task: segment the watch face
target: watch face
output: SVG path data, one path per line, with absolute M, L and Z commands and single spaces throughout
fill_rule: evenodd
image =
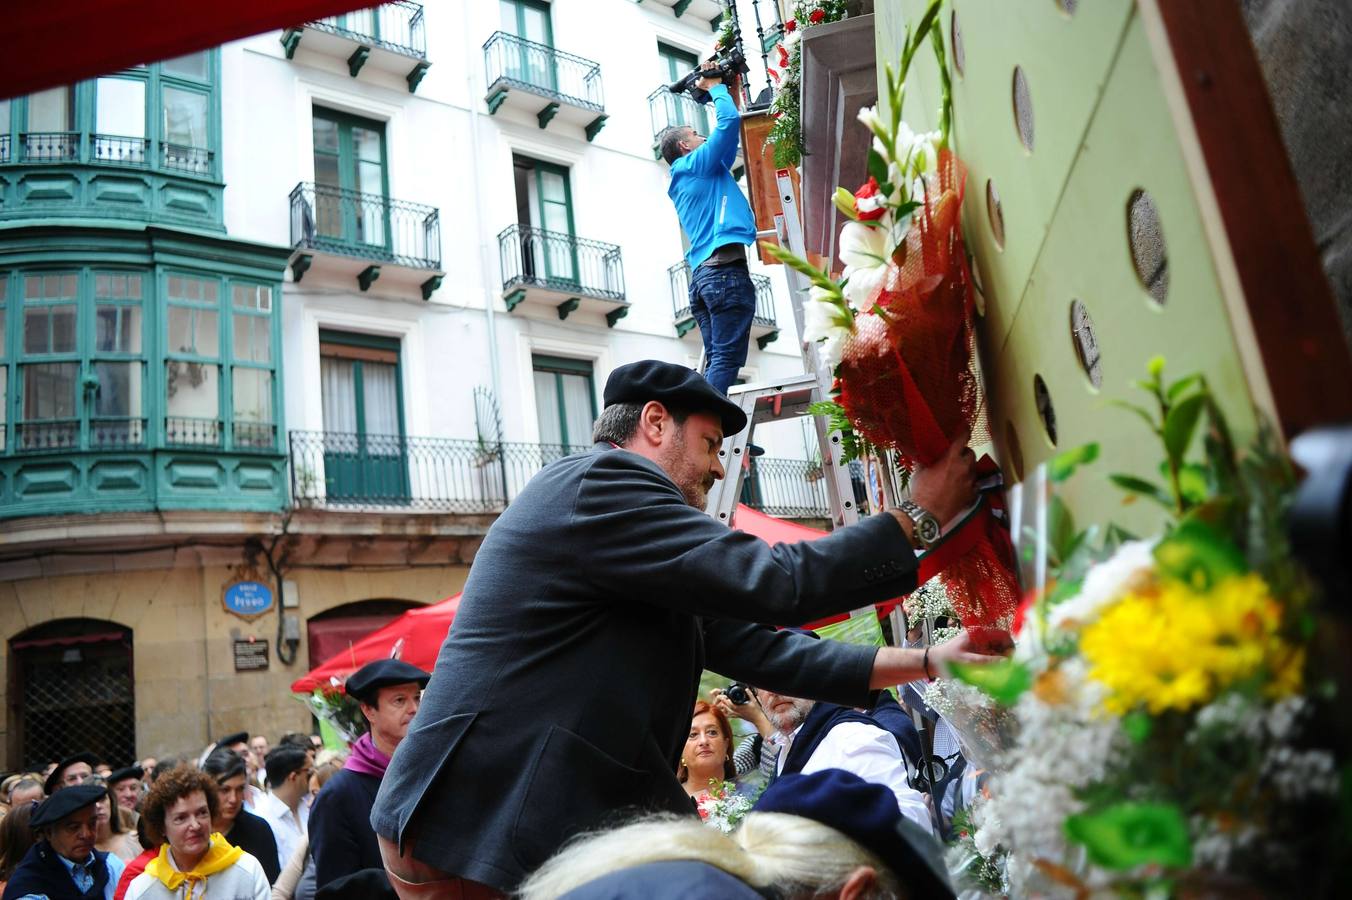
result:
M 916 525 L 916 532 L 921 541 L 927 544 L 932 543 L 938 539 L 940 535 L 940 528 L 936 519 L 932 516 L 927 515 L 920 520 Z

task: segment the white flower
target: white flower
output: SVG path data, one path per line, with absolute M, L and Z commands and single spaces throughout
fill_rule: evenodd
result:
M 803 340 L 811 342 L 822 342 L 818 352 L 831 370 L 839 364 L 844 345 L 850 334 L 849 318 L 838 305 L 838 300 L 828 291 L 815 286 L 810 290 L 808 300 L 803 304 L 804 320 Z
M 876 135 L 884 132 L 885 126 L 879 113 L 877 105 L 866 107 L 861 107 L 857 115 L 857 121 L 867 127 Z M 886 159 L 886 152 L 881 150 L 881 142 L 877 142 L 875 146 Z
M 1086 576 L 1078 595 L 1054 607 L 1049 614 L 1049 624 L 1053 627 L 1082 626 L 1096 620 L 1102 609 L 1147 579 L 1154 568 L 1153 547 L 1153 541 L 1132 541 L 1123 544 L 1111 558 L 1092 567 Z
M 919 174 L 934 170 L 937 166 L 938 145 L 942 134 L 937 131 L 921 133 L 915 133 L 905 121 L 900 123 L 895 143 L 898 161 L 905 163 L 912 172 Z

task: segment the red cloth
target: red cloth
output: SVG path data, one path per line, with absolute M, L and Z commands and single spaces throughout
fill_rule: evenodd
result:
M 370 0 L 237 0 L 227 3 L 185 3 L 180 0 L 60 0 L 56 2 L 7 3 L 0 29 L 0 97 L 12 97 L 52 86 L 70 84 L 83 79 L 224 44 L 229 41 L 370 6 Z
M 127 863 L 117 884 L 113 896 L 113 900 L 123 900 L 130 883 L 134 878 L 143 873 L 148 863 L 158 855 L 158 849 L 146 850 L 139 856 Z

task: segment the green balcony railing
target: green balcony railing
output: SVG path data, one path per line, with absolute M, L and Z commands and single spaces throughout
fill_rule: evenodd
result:
M 11 146 L 10 135 L 0 135 L 0 164 L 63 164 L 80 163 L 103 167 L 130 168 L 209 178 L 215 174 L 214 152 L 208 148 L 183 145 L 162 141 L 158 143 L 158 153 L 150 140 L 144 137 L 78 132 L 27 132 L 19 134 L 17 142 Z
M 386 50 L 419 59 L 426 59 L 426 31 L 423 5 L 407 0 L 394 0 L 372 8 L 352 12 L 309 22 L 307 27 L 331 33 L 358 43 L 381 47 Z
M 626 297 L 623 265 L 619 246 L 525 225 L 516 224 L 504 229 L 498 236 L 504 290 L 519 285 L 544 287 L 604 299 L 624 301 Z
M 679 335 L 683 336 L 696 326 L 690 308 L 689 293 L 691 273 L 687 262 L 681 261 L 667 269 L 673 309 L 673 319 Z M 770 329 L 778 329 L 772 285 L 768 276 L 753 273 L 750 277 L 755 287 L 756 299 L 756 309 L 752 325 Z
M 654 145 L 654 155 L 661 157 L 657 141 L 662 131 L 671 126 L 690 126 L 703 135 L 708 135 L 712 126 L 712 107 L 698 103 L 687 94 L 673 94 L 663 85 L 651 93 L 648 98 Z
M 494 33 L 483 46 L 488 93 L 491 97 L 505 87 L 514 87 L 599 113 L 605 110 L 599 63 L 500 31 Z
M 435 207 L 313 183 L 301 183 L 290 193 L 292 246 L 422 269 L 439 269 L 441 260 L 439 210 Z

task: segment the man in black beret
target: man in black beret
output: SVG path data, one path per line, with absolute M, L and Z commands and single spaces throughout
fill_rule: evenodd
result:
M 138 813 L 142 797 L 142 780 L 144 773 L 143 768 L 137 764 L 112 771 L 107 780 L 108 785 L 117 800 L 118 806 L 133 813 Z
M 88 752 L 81 752 L 70 756 L 60 761 L 47 777 L 44 786 L 47 795 L 51 796 L 61 789 L 86 783 L 93 775 L 94 766 L 100 762 L 95 754 Z
M 419 706 L 421 694 L 431 674 L 402 660 L 384 659 L 367 664 L 347 677 L 344 692 L 357 702 L 369 729 L 353 744 L 343 769 L 331 776 L 318 795 L 309 814 L 308 834 L 315 867 L 315 881 L 319 888 L 364 869 L 382 869 L 381 855 L 370 822 L 372 806 L 392 754 L 403 740 Z
M 392 883 L 402 897 L 439 889 L 474 896 L 510 891 L 573 833 L 596 826 L 621 807 L 691 812 L 691 802 L 675 775 L 703 668 L 787 693 L 854 706 L 869 705 L 869 690 L 926 677 L 923 651 L 818 641 L 752 623 L 797 624 L 884 601 L 916 588 L 914 522 L 899 512 L 877 515 L 813 542 L 769 546 L 758 538 L 726 527 L 703 513 L 708 491 L 724 472 L 719 456 L 723 438 L 745 427 L 745 415 L 698 375 L 683 366 L 646 360 L 615 369 L 604 388 L 605 407 L 594 428 L 595 448 L 547 465 L 494 523 L 476 555 L 456 617 L 413 725 L 389 767 L 371 816 Z M 975 500 L 975 460 L 960 441 L 940 463 L 912 475 L 912 498 L 943 523 L 955 518 Z M 928 652 L 931 671 L 950 660 L 987 661 L 962 637 Z
M 27 900 L 32 897 L 50 900 L 102 900 L 111 895 L 125 864 L 115 855 L 96 850 L 97 823 L 96 802 L 106 796 L 106 789 L 100 785 L 81 784 L 66 787 L 42 802 L 33 813 L 29 825 L 38 839 L 25 855 L 5 886 L 3 900 Z

